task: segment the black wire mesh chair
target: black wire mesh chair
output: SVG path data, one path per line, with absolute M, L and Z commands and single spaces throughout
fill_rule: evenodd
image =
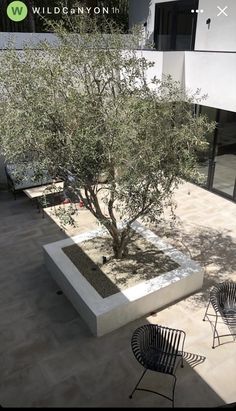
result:
M 131 398 L 136 390 L 145 391 L 157 394 L 172 401 L 172 407 L 174 407 L 174 400 L 176 381 L 177 379 L 175 373 L 180 360 L 183 368 L 183 348 L 186 335 L 184 331 L 161 326 L 159 325 L 147 324 L 136 329 L 133 334 L 131 341 L 132 350 L 135 357 L 144 368 L 141 378 L 138 381 L 129 397 Z M 144 388 L 138 388 L 139 385 L 147 370 L 155 371 L 161 373 L 170 375 L 174 378 L 171 397 L 155 391 Z
M 210 296 L 203 320 L 204 322 L 206 318 L 212 323 L 209 319 L 209 315 L 215 317 L 215 321 L 213 324 L 213 341 L 212 348 L 215 349 L 215 339 L 218 339 L 218 343 L 220 346 L 220 337 L 233 336 L 235 341 L 236 331 L 236 282 L 231 281 L 227 281 L 218 284 L 213 287 L 210 292 Z M 220 335 L 217 330 L 217 323 L 220 316 L 223 321 L 229 329 L 229 333 Z M 210 305 L 211 304 L 214 310 L 214 314 L 208 313 Z

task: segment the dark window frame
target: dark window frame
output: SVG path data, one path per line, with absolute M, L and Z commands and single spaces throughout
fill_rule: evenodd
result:
M 171 6 L 172 11 L 173 9 L 173 14 L 176 18 L 180 4 L 186 3 L 186 0 L 181 0 L 177 1 L 173 1 L 158 3 L 156 3 L 155 8 L 154 31 L 154 40 L 155 48 L 159 51 L 193 51 L 195 46 L 196 31 L 197 23 L 197 13 L 194 13 L 192 17 L 193 21 L 191 37 L 190 44 L 190 48 L 186 49 L 180 49 L 176 50 L 177 27 L 177 19 L 172 17 L 172 30 L 170 42 L 170 49 L 166 50 L 162 50 L 162 49 L 158 47 L 158 35 L 159 37 L 158 28 L 158 24 L 160 20 L 160 14 L 163 9 Z M 199 4 L 199 0 L 192 0 L 193 4 L 190 7 L 194 9 L 198 9 Z
M 217 153 L 219 141 L 218 135 L 219 131 L 219 130 L 216 124 L 213 138 L 211 151 L 209 152 L 209 156 L 208 175 L 206 185 L 201 185 L 201 187 L 206 189 L 224 198 L 226 198 L 231 201 L 236 202 L 236 174 L 235 177 L 235 181 L 234 185 L 233 194 L 231 195 L 214 187 L 214 181 L 216 162 Z M 229 110 L 218 109 L 220 108 L 215 108 L 216 112 L 216 116 L 215 120 L 217 124 L 220 123 L 220 116 L 222 111 L 227 111 Z M 202 108 L 206 106 L 199 105 L 195 105 L 195 111 L 196 115 L 201 115 L 202 113 Z

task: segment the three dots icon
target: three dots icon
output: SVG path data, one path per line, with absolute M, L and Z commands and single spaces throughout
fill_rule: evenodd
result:
M 198 10 L 200 9 L 195 10 L 193 9 L 192 8 L 191 13 L 196 13 L 194 12 L 198 13 L 202 13 L 205 11 L 202 9 Z

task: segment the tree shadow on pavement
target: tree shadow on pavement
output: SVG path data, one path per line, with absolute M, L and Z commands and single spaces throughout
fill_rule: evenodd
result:
M 209 291 L 211 287 L 217 283 L 229 280 L 236 280 L 236 239 L 229 235 L 229 230 L 219 230 L 193 224 L 188 224 L 178 221 L 174 226 L 167 223 L 163 223 L 158 227 L 152 227 L 153 232 L 160 236 L 163 240 L 172 245 L 177 249 L 198 263 L 204 270 L 204 280 L 202 290 L 192 296 L 193 301 L 197 303 L 206 303 L 209 298 Z

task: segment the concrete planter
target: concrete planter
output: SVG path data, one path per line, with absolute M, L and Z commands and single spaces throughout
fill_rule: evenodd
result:
M 166 244 L 156 235 L 151 231 L 147 229 L 137 222 L 132 225 L 134 230 L 144 237 L 170 258 L 179 264 L 178 268 L 136 285 L 132 287 L 112 295 L 103 299 L 84 277 L 62 250 L 65 247 L 74 244 L 78 244 L 84 241 L 104 234 L 104 230 L 96 230 L 63 240 L 49 244 L 43 246 L 46 265 L 52 276 L 87 324 L 95 336 L 101 336 L 118 328 L 132 321 L 148 314 L 188 295 L 197 291 L 202 287 L 203 279 L 203 271 L 201 267 L 183 254 L 172 247 Z

